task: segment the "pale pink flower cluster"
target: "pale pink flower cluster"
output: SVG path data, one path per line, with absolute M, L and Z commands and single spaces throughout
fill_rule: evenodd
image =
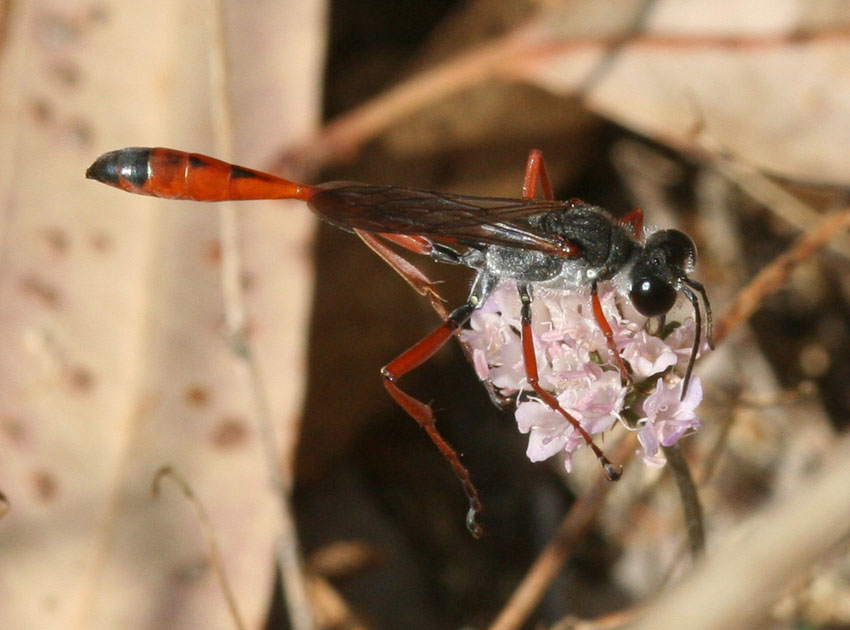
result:
M 541 387 L 556 396 L 561 407 L 575 418 L 593 436 L 598 436 L 626 417 L 638 420 L 623 425 L 637 431 L 645 464 L 660 467 L 666 462 L 660 446 L 672 446 L 680 438 L 702 426 L 694 411 L 703 398 L 699 378 L 692 376 L 686 397 L 681 401 L 684 370 L 689 359 L 695 332 L 695 324 L 690 318 L 663 339 L 646 332 L 648 319 L 638 313 L 607 283 L 599 286 L 599 294 L 605 316 L 614 333 L 615 343 L 623 359 L 631 368 L 635 386 L 624 385 L 605 338 L 593 315 L 590 295 L 536 287 L 532 304 L 532 333 Z M 541 461 L 556 455 L 562 456 L 567 472 L 572 468 L 572 454 L 586 442 L 564 417 L 536 398 L 527 381 L 521 346 L 520 302 L 515 284 L 505 281 L 497 288 L 482 308 L 472 315 L 469 327 L 460 333 L 460 338 L 471 350 L 477 375 L 505 396 L 518 396 L 515 417 L 521 432 L 529 434 L 527 456 L 533 461 Z M 624 407 L 629 394 L 630 410 Z

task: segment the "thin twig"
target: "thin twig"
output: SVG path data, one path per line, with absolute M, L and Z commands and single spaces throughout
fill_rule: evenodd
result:
M 713 167 L 725 177 L 732 181 L 752 198 L 762 204 L 774 214 L 798 230 L 804 231 L 821 217 L 820 213 L 753 167 L 721 156 L 713 162 Z M 827 244 L 828 248 L 846 258 L 850 258 L 850 236 L 842 234 Z
M 812 565 L 834 549 L 847 534 L 850 521 L 850 502 L 846 501 L 846 481 L 850 473 L 850 444 L 846 439 L 838 442 L 831 454 L 832 463 L 810 476 L 793 491 L 784 493 L 746 522 L 739 525 L 713 547 L 696 572 L 664 593 L 649 605 L 640 622 L 629 628 L 645 630 L 661 630 L 687 628 L 691 630 L 716 630 L 769 627 L 768 616 L 776 604 L 777 595 L 811 570 Z
M 850 207 L 840 211 L 827 214 L 809 231 L 799 237 L 793 246 L 760 272 L 744 289 L 739 292 L 734 301 L 714 325 L 714 341 L 719 344 L 733 330 L 749 319 L 766 297 L 783 286 L 791 272 L 799 265 L 825 246 L 835 235 L 850 228 Z
M 308 585 L 310 589 L 312 601 L 316 602 L 316 608 L 320 613 L 320 627 L 344 630 L 370 630 L 368 626 L 352 611 L 345 600 L 327 579 L 321 576 L 310 573 Z
M 703 513 L 696 486 L 693 479 L 687 462 L 679 445 L 676 444 L 670 447 L 662 447 L 667 458 L 668 464 L 680 495 L 692 557 L 696 560 L 705 552 L 705 532 L 703 520 Z
M 237 602 L 226 573 L 219 546 L 216 539 L 214 529 L 201 502 L 184 479 L 171 466 L 166 466 L 159 469 L 155 474 L 152 485 L 153 496 L 159 496 L 161 480 L 167 476 L 177 485 L 194 510 L 204 538 L 212 565 L 235 625 L 240 630 L 244 630 L 246 626 L 240 613 Z
M 220 206 L 220 226 L 222 259 L 221 272 L 226 323 L 232 349 L 240 367 L 244 373 L 258 426 L 271 488 L 279 504 L 279 539 L 276 547 L 278 568 L 280 572 L 282 594 L 294 630 L 311 630 L 315 626 L 306 583 L 303 572 L 294 516 L 290 501 L 292 481 L 281 469 L 274 428 L 260 370 L 253 353 L 247 331 L 243 291 L 237 213 L 230 203 Z M 211 7 L 207 12 L 210 37 L 209 55 L 214 133 L 218 153 L 226 159 L 232 157 L 233 121 L 229 95 L 229 69 L 227 61 L 227 45 L 223 22 L 224 10 L 222 0 L 211 0 Z
M 640 605 L 603 615 L 594 619 L 584 620 L 573 617 L 562 620 L 553 625 L 550 630 L 617 630 L 625 627 L 636 619 L 643 611 L 644 607 Z
M 329 123 L 304 144 L 284 154 L 273 169 L 289 168 L 292 164 L 314 170 L 342 157 L 348 158 L 354 155 L 365 142 L 381 133 L 396 121 L 401 120 L 431 103 L 438 102 L 464 89 L 471 87 L 492 76 L 520 49 L 518 39 L 509 35 L 466 52 L 443 64 L 417 74 L 414 78 L 396 85 L 362 105 L 340 116 Z
M 593 487 L 575 502 L 554 536 L 540 554 L 498 616 L 490 626 L 490 630 L 514 630 L 521 627 L 541 600 L 549 586 L 560 571 L 577 544 L 585 534 L 595 519 L 612 484 L 601 472 Z M 613 461 L 625 463 L 634 455 L 637 439 L 635 433 L 629 432 L 618 445 L 613 456 Z
M 352 157 L 364 144 L 396 123 L 431 104 L 492 79 L 528 81 L 529 69 L 537 68 L 548 59 L 570 54 L 616 51 L 621 55 L 633 49 L 654 50 L 659 52 L 722 49 L 738 51 L 758 51 L 786 46 L 797 46 L 832 40 L 846 42 L 850 37 L 850 28 L 838 27 L 807 31 L 726 35 L 689 33 L 671 34 L 644 32 L 584 37 L 558 33 L 556 23 L 561 17 L 542 10 L 536 16 L 502 36 L 468 50 L 393 87 L 360 106 L 334 119 L 303 145 L 285 153 L 270 169 L 274 170 L 296 166 L 317 169 L 333 161 Z M 573 88 L 573 92 L 580 93 L 583 84 L 580 80 Z

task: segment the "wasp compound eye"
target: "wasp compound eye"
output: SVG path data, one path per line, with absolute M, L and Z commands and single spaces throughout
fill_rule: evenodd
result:
M 646 317 L 655 317 L 665 314 L 671 309 L 677 298 L 677 292 L 670 284 L 659 278 L 645 278 L 634 283 L 631 288 L 629 296 L 636 309 Z

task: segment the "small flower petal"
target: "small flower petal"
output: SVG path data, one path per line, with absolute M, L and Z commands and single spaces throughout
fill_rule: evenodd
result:
M 633 339 L 626 344 L 622 351 L 622 356 L 632 368 L 637 378 L 644 379 L 663 372 L 669 367 L 677 364 L 678 357 L 675 351 L 661 339 L 650 335 L 645 331 L 640 331 Z
M 673 445 L 684 435 L 700 427 L 702 423 L 695 413 L 695 409 L 702 399 L 702 388 L 698 377 L 694 376 L 691 381 L 688 392 L 683 400 L 680 400 L 684 380 L 679 380 L 673 387 L 668 387 L 662 378 L 657 379 L 655 391 L 647 397 L 643 404 L 643 410 L 646 415 L 638 421 L 640 427 L 639 438 L 644 448 L 645 457 L 653 458 L 658 451 L 658 444 L 668 447 Z
M 561 408 L 570 418 L 533 398 L 517 403 L 515 416 L 519 430 L 528 435 L 527 455 L 533 462 L 559 455 L 567 471 L 571 470 L 573 453 L 587 444 L 571 418 L 593 437 L 611 429 L 621 416 L 630 387 L 623 385 L 617 363 L 594 315 L 590 293 L 535 286 L 531 330 L 540 388 L 555 395 Z M 622 291 L 629 288 L 620 282 L 615 289 L 610 282 L 599 284 L 599 297 L 604 315 L 614 334 L 614 344 L 639 381 L 664 373 L 668 380 L 658 377 L 654 392 L 645 397 L 638 392 L 632 410 L 642 416 L 636 426 L 646 466 L 661 466 L 666 462 L 661 446 L 670 446 L 702 424 L 694 412 L 702 399 L 702 388 L 698 378 L 693 376 L 685 399 L 680 401 L 683 382 L 679 375 L 689 359 L 696 327 L 690 319 L 663 340 L 646 332 L 648 319 L 637 313 Z M 529 390 L 521 333 L 521 305 L 514 281 L 502 281 L 482 308 L 473 313 L 468 327 L 460 333 L 461 340 L 469 346 L 476 372 L 481 380 L 488 380 L 503 396 Z

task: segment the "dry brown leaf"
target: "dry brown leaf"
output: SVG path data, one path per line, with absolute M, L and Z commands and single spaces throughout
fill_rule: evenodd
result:
M 766 0 L 703 2 L 663 0 L 657 2 L 583 1 L 564 3 L 540 16 L 521 34 L 538 53 L 521 56 L 512 69 L 516 75 L 560 94 L 581 94 L 589 107 L 620 124 L 674 147 L 697 148 L 696 133 L 705 131 L 718 147 L 760 170 L 794 178 L 846 186 L 850 165 L 846 147 L 850 141 L 850 9 L 848 2 L 810 3 L 800 0 L 777 3 Z
M 0 485 L 11 506 L 0 527 L 0 628 L 233 627 L 210 567 L 193 512 L 176 491 L 154 500 L 149 489 L 157 468 L 173 464 L 188 481 L 209 513 L 239 605 L 251 628 L 262 624 L 273 585 L 273 545 L 278 527 L 277 504 L 269 488 L 251 402 L 227 344 L 223 323 L 218 216 L 213 207 L 135 198 L 84 180 L 85 169 L 98 153 L 128 145 L 164 145 L 210 153 L 214 147 L 207 57 L 211 46 L 204 18 L 212 5 L 201 1 L 16 2 L 7 26 L 0 72 L 0 189 L 3 193 L 0 329 L 3 339 L 0 369 Z M 294 139 L 314 126 L 318 113 L 324 4 L 291 0 L 287 2 L 231 2 L 226 13 L 233 79 L 229 89 L 236 111 L 235 158 L 260 167 L 273 151 L 264 128 L 282 129 Z M 303 330 L 309 296 L 311 219 L 301 208 L 257 203 L 241 212 L 249 319 L 286 466 L 294 439 L 302 390 Z

